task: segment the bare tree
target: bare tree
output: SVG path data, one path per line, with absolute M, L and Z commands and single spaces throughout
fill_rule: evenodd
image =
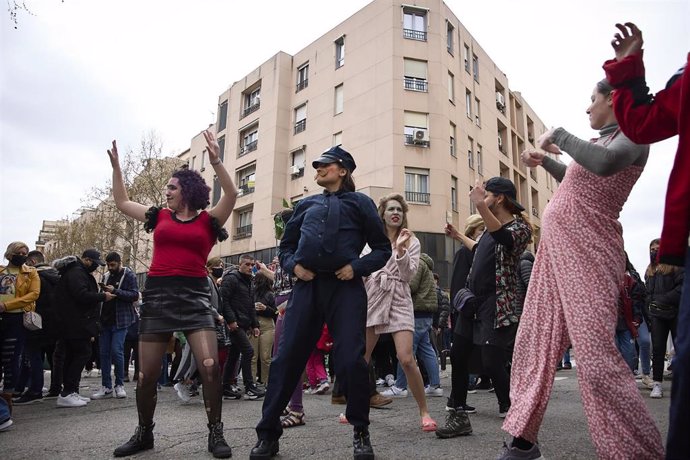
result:
M 13 24 L 14 29 L 18 29 L 18 15 L 21 13 L 25 13 L 29 15 L 34 16 L 34 14 L 27 6 L 25 1 L 7 0 L 7 8 L 10 15 L 10 20 Z M 64 4 L 64 0 L 60 1 Z

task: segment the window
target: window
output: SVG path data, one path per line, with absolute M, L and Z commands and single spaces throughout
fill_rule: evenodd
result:
M 252 219 L 253 209 L 252 207 L 236 211 L 236 219 L 237 225 L 235 231 L 234 239 L 249 238 L 252 234 Z
M 294 134 L 298 134 L 306 129 L 307 106 L 304 104 L 294 110 L 295 121 L 294 126 Z
M 219 110 L 218 125 L 218 132 L 219 132 L 225 129 L 227 125 L 227 119 L 228 101 L 226 100 L 220 104 Z
M 335 68 L 338 69 L 344 65 L 345 49 L 345 42 L 344 44 L 345 37 L 343 36 L 335 41 Z
M 480 106 L 480 100 L 477 98 L 475 98 L 475 123 L 476 125 L 481 127 L 481 123 Z
M 225 136 L 222 136 L 218 138 L 219 149 L 220 153 L 220 161 L 222 162 L 224 161 L 225 147 Z
M 309 64 L 307 63 L 297 68 L 297 78 L 296 93 L 302 90 L 308 86 L 308 78 Z
M 447 50 L 452 56 L 454 52 L 454 28 L 452 24 L 448 21 L 447 22 Z
M 479 69 L 478 58 L 477 56 L 473 54 L 472 62 L 473 76 L 475 81 L 479 82 Z
M 451 122 L 450 125 L 450 155 L 455 157 L 457 156 L 456 145 L 456 125 Z
M 457 192 L 457 178 L 453 176 L 451 176 L 451 205 L 452 211 L 458 211 L 457 205 L 458 201 Z
M 335 87 L 335 104 L 334 102 L 335 109 L 334 113 L 337 115 L 343 112 L 343 84 L 341 84 Z
M 205 158 L 206 150 L 204 150 L 201 155 L 200 158 L 200 162 L 201 162 L 199 171 L 204 171 L 205 169 Z
M 468 138 L 468 143 L 469 143 L 467 156 L 468 154 L 468 165 L 470 169 L 474 169 L 474 142 L 473 138 L 469 137 Z
M 333 139 L 332 144 L 333 146 L 342 145 L 342 131 L 334 134 L 333 135 Z
M 424 113 L 404 111 L 404 115 L 405 127 L 404 126 L 405 144 L 408 145 L 422 146 L 429 147 L 428 124 L 428 114 Z
M 479 175 L 483 175 L 483 152 L 482 147 L 479 143 L 477 146 L 477 153 L 476 164 L 477 172 Z
M 476 206 L 472 200 L 469 200 L 470 206 L 470 214 L 477 214 L 477 210 Z M 470 193 L 472 191 L 473 187 L 474 186 L 470 186 L 469 189 Z
M 213 182 L 212 196 L 212 200 L 211 205 L 214 206 L 217 204 L 220 198 L 221 194 L 221 188 L 218 177 L 214 175 Z
M 299 148 L 301 149 L 296 150 L 291 153 L 291 165 L 290 174 L 293 180 L 300 177 L 304 176 L 305 162 L 305 152 L 304 148 Z
M 242 195 L 246 195 L 255 191 L 255 187 L 256 165 L 252 164 L 237 171 L 237 183 L 239 188 Z
M 260 105 L 260 87 L 254 89 L 244 93 L 244 105 L 242 114 L 242 118 L 245 117 L 259 109 Z
M 464 44 L 463 58 L 464 60 L 464 67 L 468 74 L 469 72 L 470 74 L 470 64 L 469 59 L 470 49 L 468 45 Z
M 428 92 L 427 69 L 427 61 L 414 60 L 405 58 L 404 61 L 404 86 L 406 90 L 425 92 Z
M 240 134 L 241 138 L 240 152 L 239 156 L 242 156 L 258 148 L 258 124 L 255 124 L 243 130 Z
M 190 169 L 193 170 L 195 169 L 196 157 L 197 156 L 193 156 L 191 159 L 190 164 Z
M 472 119 L 472 95 L 470 90 L 466 90 L 466 114 L 468 118 Z
M 430 204 L 429 181 L 429 169 L 409 168 L 405 168 L 405 198 L 408 202 L 423 203 Z
M 448 72 L 448 97 L 449 101 L 454 102 L 454 75 L 450 72 Z
M 410 8 L 404 8 L 403 27 L 403 34 L 404 38 L 413 40 L 426 41 L 427 37 L 426 30 L 426 11 Z

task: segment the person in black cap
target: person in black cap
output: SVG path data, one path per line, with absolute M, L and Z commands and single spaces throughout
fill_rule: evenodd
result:
M 445 426 L 439 427 L 436 433 L 439 438 L 449 438 L 465 433 L 466 413 L 474 413 L 476 409 L 466 404 L 469 379 L 469 362 L 474 346 L 480 346 L 482 365 L 493 382 L 499 406 L 499 415 L 504 418 L 511 404 L 509 394 L 509 375 L 506 369 L 507 350 L 513 343 L 519 322 L 515 312 L 518 300 L 516 294 L 518 282 L 517 269 L 519 258 L 532 239 L 532 226 L 522 214 L 524 207 L 516 200 L 516 188 L 510 180 L 500 177 L 493 177 L 484 184 L 477 182 L 470 193 L 470 198 L 476 207 L 484 222 L 486 230 L 472 248 L 474 256 L 465 291 L 471 295 L 460 311 L 456 324 L 451 352 L 452 376 L 452 398 L 448 398 L 451 408 Z M 447 224 L 446 233 L 451 236 L 455 228 Z
M 250 459 L 266 459 L 278 454 L 281 431 L 280 415 L 289 400 L 310 354 L 320 337 L 323 323 L 327 323 L 335 344 L 333 351 L 336 377 L 342 386 L 347 400 L 346 418 L 354 427 L 354 458 L 363 460 L 375 458 L 369 437 L 369 398 L 367 365 L 364 358 L 367 297 L 362 278 L 384 266 L 391 254 L 391 247 L 373 201 L 364 194 L 356 192 L 352 174 L 356 166 L 353 157 L 339 145 L 329 149 L 313 162 L 316 183 L 325 188 L 324 194 L 310 196 L 299 202 L 292 217 L 287 223 L 280 244 L 280 262 L 283 269 L 297 277 L 286 312 L 280 346 L 271 364 L 271 371 L 263 407 L 262 418 L 257 426 L 258 442 L 251 452 Z M 359 257 L 366 243 L 372 251 L 363 257 Z
M 113 300 L 116 296 L 109 292 L 100 292 L 96 280 L 92 274 L 97 269 L 105 264 L 98 249 L 86 249 L 80 258 L 69 256 L 55 261 L 53 265 L 61 275 L 54 292 L 54 302 L 58 307 L 61 335 L 64 345 L 65 354 L 63 368 L 63 389 L 57 400 L 57 407 L 81 407 L 86 405 L 89 398 L 81 397 L 78 392 L 82 369 L 91 355 L 91 338 L 98 336 L 98 327 L 99 311 L 101 302 Z

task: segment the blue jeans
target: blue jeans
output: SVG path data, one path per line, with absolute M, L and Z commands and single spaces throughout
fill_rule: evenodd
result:
M 567 363 L 570 364 L 571 364 L 571 359 L 570 352 L 571 348 L 570 347 L 565 350 L 563 357 L 563 364 Z
M 646 321 L 643 321 L 638 330 L 638 336 L 637 341 L 639 348 L 639 354 L 641 373 L 645 375 L 650 375 L 651 369 L 651 337 L 649 328 Z
M 616 331 L 615 338 L 616 345 L 619 351 L 622 355 L 625 361 L 628 365 L 631 371 L 634 371 L 636 357 L 635 342 L 630 331 L 626 329 L 627 330 Z
M 123 385 L 124 373 L 124 342 L 128 328 L 116 328 L 114 325 L 109 327 L 104 327 L 101 331 L 99 339 L 100 349 L 100 361 L 102 377 L 102 385 L 107 388 L 112 389 L 111 366 L 114 363 L 115 385 L 119 386 Z
M 28 390 L 31 395 L 42 395 L 42 391 L 44 383 L 43 357 L 43 352 L 39 343 L 33 341 L 26 343 L 24 350 L 22 364 L 18 377 L 15 382 L 15 392 L 23 393 L 28 382 L 29 386 Z
M 9 407 L 7 403 L 4 398 L 0 398 L 0 424 L 4 423 L 5 422 L 11 418 L 10 415 Z
M 417 356 L 421 359 L 429 377 L 429 382 L 432 387 L 440 385 L 439 367 L 436 354 L 431 344 L 429 334 L 432 327 L 432 318 L 415 318 L 415 329 L 413 337 L 413 355 Z M 401 365 L 398 362 L 397 377 L 395 385 L 399 388 L 407 389 L 407 380 Z
M 688 433 L 690 429 L 690 287 L 687 281 L 683 286 L 678 316 L 676 339 L 674 345 L 676 355 L 673 364 L 673 374 L 669 423 L 669 429 L 666 450 L 666 459 L 677 459 L 686 458 L 690 449 L 690 437 Z M 686 252 L 685 267 L 690 267 L 690 250 Z

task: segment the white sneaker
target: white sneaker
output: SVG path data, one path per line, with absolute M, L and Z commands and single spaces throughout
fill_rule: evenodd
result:
M 395 379 L 393 375 L 391 374 L 389 374 L 385 376 L 385 384 L 387 387 L 391 387 L 394 386 L 395 382 Z
M 108 397 L 113 397 L 113 390 L 109 388 L 102 386 L 97 392 L 91 395 L 91 399 L 98 400 L 98 399 L 102 399 Z
M 652 379 L 649 375 L 642 375 L 641 379 L 640 380 L 641 383 L 648 388 L 651 389 L 653 388 L 654 381 Z
M 325 394 L 329 391 L 330 387 L 329 382 L 325 381 L 321 383 L 313 390 L 313 394 L 316 394 L 321 395 Z
M 408 390 L 399 388 L 397 386 L 393 385 L 388 389 L 384 391 L 381 393 L 383 396 L 395 398 L 400 398 L 407 397 L 408 395 Z
M 58 396 L 56 404 L 59 407 L 81 407 L 86 406 L 87 403 L 81 399 L 77 393 L 72 393 L 67 396 L 63 397 L 62 396 Z
M 433 397 L 443 397 L 444 393 L 443 394 L 443 389 L 439 386 L 432 387 L 431 385 L 425 387 L 425 392 L 426 396 Z
M 89 403 L 91 400 L 91 398 L 83 396 L 80 394 L 76 393 L 78 398 L 83 401 L 87 403 Z
M 126 398 L 127 396 L 124 386 L 120 385 L 118 385 L 114 387 L 114 396 L 117 398 Z
M 92 375 L 93 370 L 84 370 L 83 375 L 84 378 L 90 378 Z
M 656 380 L 653 384 L 652 390 L 650 394 L 650 398 L 659 399 L 663 397 L 663 392 L 661 384 L 661 382 L 656 382 Z
M 190 392 L 188 386 L 181 382 L 179 382 L 174 385 L 174 389 L 175 389 L 179 398 L 184 402 L 189 402 L 191 399 Z
M 383 386 L 385 384 L 385 380 L 382 378 L 378 378 L 376 381 L 376 386 Z
M 0 432 L 4 431 L 9 430 L 13 423 L 12 418 L 8 419 L 5 422 L 1 423 L 0 424 Z

